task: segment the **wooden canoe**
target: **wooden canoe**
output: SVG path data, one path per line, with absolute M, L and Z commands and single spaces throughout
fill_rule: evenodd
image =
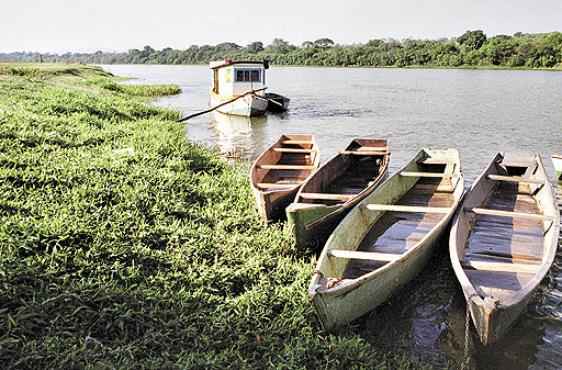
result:
M 280 139 L 258 157 L 251 167 L 250 180 L 253 191 L 256 198 L 257 206 L 260 216 L 267 222 L 275 220 L 283 216 L 285 209 L 293 200 L 298 190 L 307 177 L 318 168 L 320 158 L 318 148 L 312 135 L 306 134 L 282 134 Z
M 552 160 L 555 172 L 555 180 L 559 182 L 560 183 L 562 183 L 562 155 L 554 154 L 552 156 Z
M 485 345 L 495 342 L 507 331 L 526 308 L 533 293 L 552 265 L 556 253 L 560 219 L 552 188 L 548 181 L 541 159 L 538 155 L 508 156 L 498 154 L 470 188 L 455 218 L 451 231 L 449 249 L 452 265 L 470 310 L 471 317 L 481 341 Z
M 330 236 L 319 258 L 309 289 L 309 295 L 323 327 L 328 330 L 352 321 L 384 302 L 395 290 L 409 281 L 422 269 L 430 257 L 438 239 L 452 218 L 464 191 L 464 185 L 458 152 L 454 149 L 440 150 L 422 149 L 408 164 L 389 178 L 351 210 Z
M 312 175 L 306 180 L 298 192 L 293 203 L 286 209 L 287 219 L 292 227 L 297 247 L 318 249 L 322 247 L 333 230 L 348 212 L 359 202 L 372 192 L 382 181 L 387 174 L 390 154 L 386 139 L 359 138 L 352 141 L 345 150 L 339 153 L 323 165 Z

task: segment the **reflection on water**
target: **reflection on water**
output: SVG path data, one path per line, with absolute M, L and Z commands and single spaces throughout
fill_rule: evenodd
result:
M 210 124 L 213 134 L 213 141 L 222 154 L 230 158 L 251 158 L 255 155 L 257 143 L 265 139 L 260 137 L 260 127 L 266 124 L 267 120 L 267 116 L 255 117 L 243 117 L 223 114 L 215 111 L 210 116 L 212 119 Z
M 298 133 L 307 132 L 315 134 L 324 161 L 354 138 L 362 136 L 382 137 L 389 140 L 392 154 L 389 170 L 394 171 L 411 158 L 420 147 L 456 147 L 460 152 L 467 186 L 480 173 L 497 151 L 527 150 L 541 152 L 548 159 L 551 153 L 562 152 L 562 88 L 562 73 L 517 71 L 422 70 L 314 68 L 281 68 L 273 66 L 269 73 L 269 82 L 275 91 L 291 98 L 291 109 L 285 114 L 251 119 L 218 114 L 196 117 L 185 126 L 188 139 L 217 147 L 226 154 L 238 153 L 241 158 L 252 159 L 284 133 Z M 441 368 L 445 367 L 460 368 L 465 352 L 465 301 L 449 262 L 447 240 L 443 240 L 435 256 L 421 274 L 386 303 L 353 324 L 350 329 L 375 345 L 392 351 L 401 350 Z M 472 328 L 470 332 L 469 353 L 471 369 L 562 369 L 562 252 L 559 252 L 553 268 L 529 308 L 504 339 L 489 347 L 482 347 Z M 203 110 L 208 106 L 209 71 L 206 66 L 106 66 L 113 73 L 139 78 L 134 83 L 176 83 L 182 87 L 182 95 L 160 99 L 157 104 L 174 108 L 187 114 Z M 546 167 L 552 173 L 551 161 L 545 160 Z

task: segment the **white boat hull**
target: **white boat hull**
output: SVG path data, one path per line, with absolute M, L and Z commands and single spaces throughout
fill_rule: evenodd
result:
M 265 114 L 268 106 L 268 101 L 264 98 L 253 95 L 247 95 L 231 103 L 225 105 L 217 109 L 220 113 L 248 117 L 259 116 Z M 213 107 L 234 98 L 232 97 L 224 97 L 211 93 L 210 105 Z

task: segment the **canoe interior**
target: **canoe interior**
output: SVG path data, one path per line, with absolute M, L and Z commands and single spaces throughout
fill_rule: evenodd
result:
M 279 141 L 271 148 L 264 153 L 258 161 L 252 174 L 252 181 L 257 187 L 257 184 L 271 184 L 270 188 L 266 185 L 258 187 L 261 191 L 280 190 L 279 185 L 287 185 L 287 188 L 298 186 L 312 173 L 317 166 L 318 162 L 318 152 L 312 135 L 300 134 L 295 134 L 291 135 L 282 135 Z M 308 169 L 269 169 L 259 168 L 263 165 L 291 165 L 310 166 L 315 167 Z M 277 148 L 282 149 L 295 149 L 299 150 L 306 149 L 311 152 L 288 152 L 276 151 Z
M 456 204 L 462 192 L 457 189 L 460 177 L 458 155 L 457 151 L 446 151 L 442 157 L 431 157 L 423 150 L 415 160 L 403 169 L 402 174 L 408 171 L 434 174 L 449 175 L 442 178 L 424 177 L 402 177 L 399 173 L 394 175 L 356 207 L 363 207 L 360 212 L 354 211 L 350 216 L 356 217 L 356 230 L 351 230 L 345 239 L 341 239 L 345 244 L 332 241 L 338 248 L 362 252 L 375 252 L 382 258 L 374 260 L 347 258 L 325 258 L 319 262 L 323 277 L 319 280 L 320 291 L 343 285 L 366 274 L 370 273 L 399 258 L 418 244 L 443 218 L 451 216 L 452 210 L 446 213 L 402 212 L 378 212 L 365 209 L 365 202 L 373 202 L 405 206 L 450 208 Z
M 457 247 L 464 273 L 478 294 L 483 297 L 489 297 L 501 302 L 519 291 L 533 288 L 529 284 L 542 264 L 545 253 L 545 237 L 550 221 L 538 218 L 507 217 L 498 215 L 479 214 L 471 213 L 470 209 L 476 207 L 493 210 L 505 211 L 536 215 L 543 215 L 541 200 L 549 184 L 533 184 L 518 182 L 489 180 L 488 175 L 513 176 L 537 179 L 546 181 L 544 171 L 532 157 L 510 164 L 507 160 L 504 164 L 499 156 L 489 170 L 475 186 L 463 207 L 463 212 L 460 218 L 460 230 L 461 238 Z
M 386 212 L 383 216 L 373 225 L 359 246 L 358 251 L 377 252 L 388 254 L 401 255 L 414 246 L 446 216 L 445 214 L 425 213 Z M 396 204 L 401 205 L 431 207 L 451 207 L 455 200 L 453 193 L 449 192 L 436 191 L 439 182 L 434 179 L 420 179 Z M 343 277 L 347 279 L 355 279 L 380 267 L 389 262 L 357 260 L 351 260 L 344 272 Z
M 353 152 L 364 153 L 375 152 L 376 154 L 363 155 L 343 154 L 339 154 L 323 167 L 312 177 L 306 183 L 300 191 L 304 193 L 320 193 L 350 195 L 355 195 L 360 193 L 366 189 L 372 183 L 378 179 L 382 173 L 386 170 L 388 162 L 388 150 L 387 141 L 382 139 L 354 139 L 344 152 Z M 332 205 L 341 204 L 349 201 L 349 198 L 331 199 L 312 199 L 302 198 L 297 195 L 297 202 L 302 203 Z

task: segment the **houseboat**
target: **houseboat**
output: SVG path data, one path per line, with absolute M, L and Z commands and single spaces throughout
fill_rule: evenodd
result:
M 212 88 L 210 94 L 210 105 L 213 107 L 219 106 L 216 111 L 227 114 L 250 117 L 263 115 L 267 110 L 274 111 L 283 111 L 287 109 L 289 103 L 289 99 L 277 94 L 266 93 L 266 71 L 269 67 L 269 62 L 223 60 L 211 62 L 210 67 L 213 72 Z

